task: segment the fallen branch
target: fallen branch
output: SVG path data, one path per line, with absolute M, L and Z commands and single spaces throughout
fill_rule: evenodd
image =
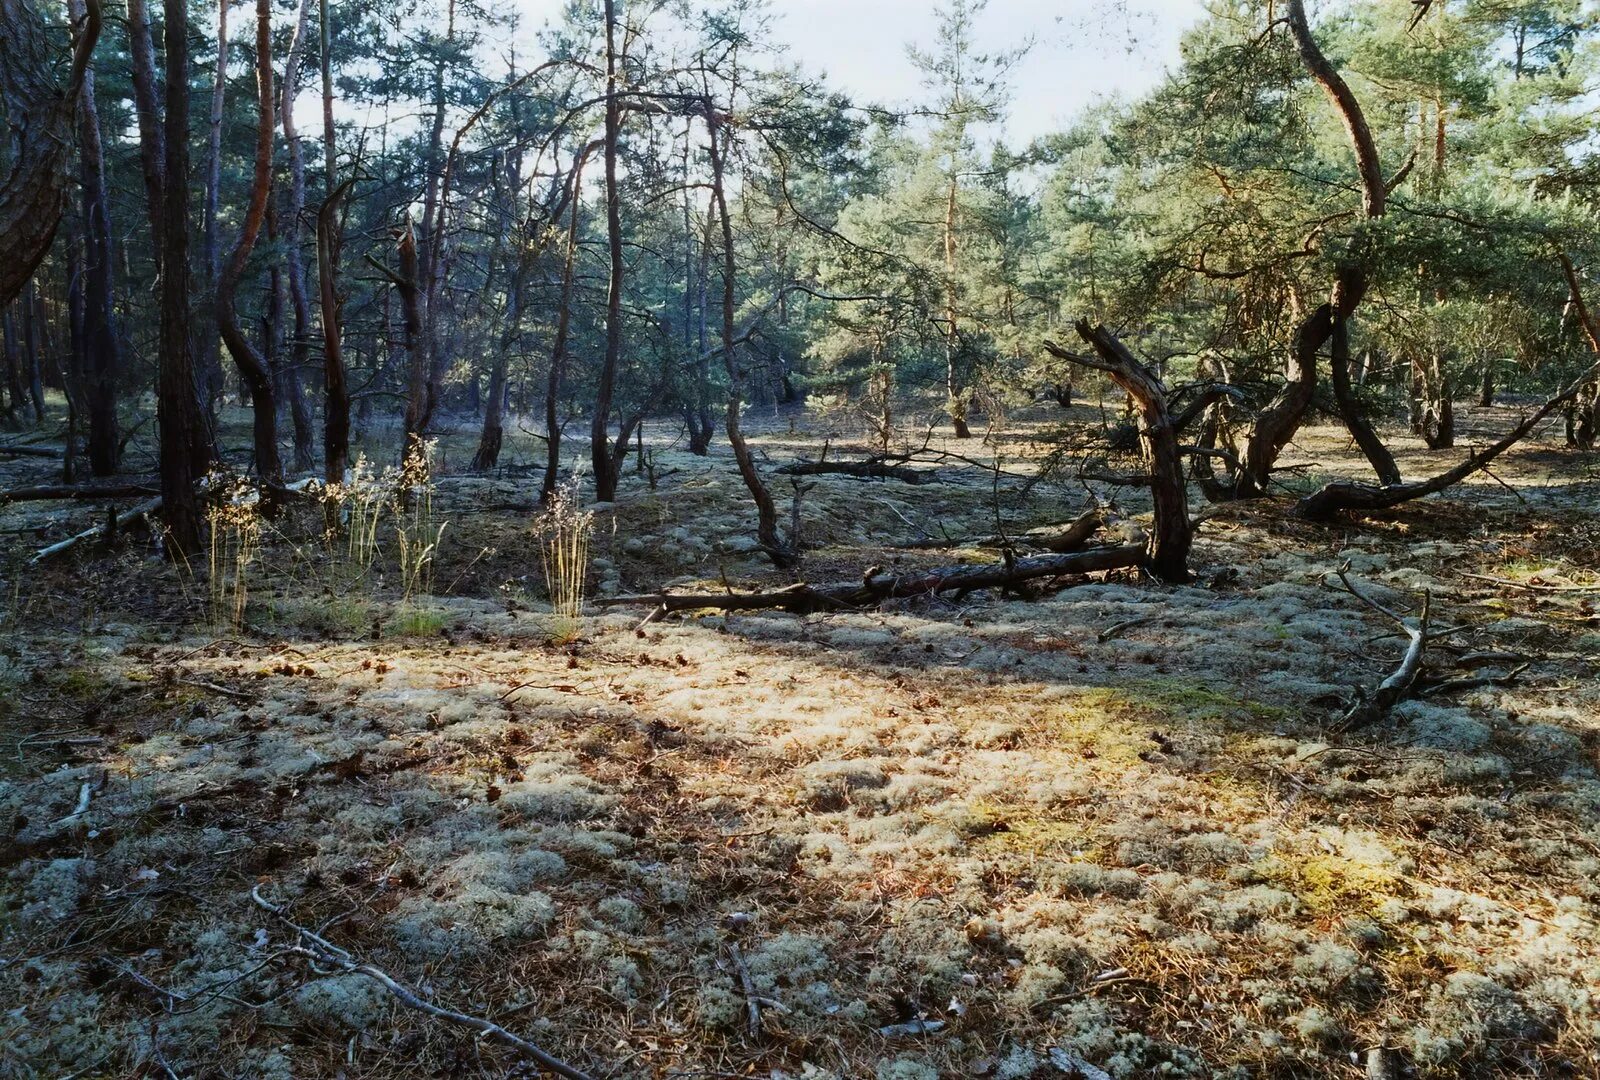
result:
M 1411 695 L 1418 682 L 1426 650 L 1431 645 L 1465 628 L 1455 627 L 1435 631 L 1430 626 L 1432 603 L 1431 593 L 1425 593 L 1419 615 L 1414 625 L 1399 613 L 1380 603 L 1357 586 L 1349 577 L 1349 563 L 1336 570 L 1343 590 L 1367 607 L 1393 621 L 1407 637 L 1408 644 L 1396 668 L 1369 694 L 1357 686 L 1357 700 L 1348 710 L 1337 726 L 1340 731 L 1383 720 L 1395 706 Z
M 1104 516 L 1100 508 L 1090 508 L 1065 525 L 1054 525 L 1031 529 L 1014 537 L 997 535 L 960 539 L 928 539 L 893 545 L 899 550 L 929 550 L 965 547 L 1035 547 L 1054 553 L 1068 553 L 1080 550 L 1103 522 Z
M 83 543 L 99 539 L 108 539 L 123 525 L 141 518 L 146 518 L 159 511 L 162 501 L 159 497 L 136 506 L 120 516 L 113 511 L 105 522 L 38 551 L 30 560 L 30 564 L 36 565 L 54 556 L 68 551 Z
M 672 594 L 664 593 L 598 598 L 593 602 L 599 606 L 648 606 L 669 612 L 701 609 L 732 610 L 780 609 L 800 613 L 863 609 L 891 599 L 931 596 L 951 592 L 961 595 L 983 588 L 1011 588 L 1029 580 L 1140 566 L 1146 557 L 1144 545 L 1121 545 L 1065 554 L 1040 555 L 992 563 L 946 567 L 894 576 L 870 571 L 858 582 L 812 585 L 801 583 L 770 591 L 739 594 Z
M 775 470 L 780 475 L 800 476 L 834 474 L 863 479 L 895 479 L 914 485 L 938 482 L 939 478 L 934 470 L 920 470 L 907 467 L 888 464 L 882 460 L 870 460 L 853 462 L 803 461 L 791 463 Z
M 125 483 L 112 485 L 44 485 L 16 488 L 0 493 L 0 505 L 24 501 L 77 501 L 157 495 L 159 488 L 144 484 Z
M 251 888 L 250 896 L 255 903 L 294 930 L 297 936 L 295 946 L 289 951 L 308 957 L 318 968 L 331 968 L 373 979 L 404 1005 L 425 1013 L 475 1030 L 486 1037 L 510 1047 L 567 1080 L 593 1080 L 589 1075 L 554 1057 L 530 1042 L 488 1020 L 433 1005 L 376 966 L 357 962 L 348 951 L 334 945 L 319 934 L 293 921 L 284 908 L 265 899 L 258 884 Z
M 1312 520 L 1326 520 L 1342 511 L 1369 511 L 1389 508 L 1414 499 L 1443 491 L 1476 472 L 1484 469 L 1496 458 L 1529 435 L 1537 425 L 1558 408 L 1576 397 L 1600 376 L 1600 362 L 1597 362 L 1523 420 L 1499 440 L 1472 454 L 1456 466 L 1427 480 L 1383 485 L 1354 482 L 1334 482 L 1299 500 L 1294 509 L 1298 516 Z M 1588 314 L 1570 261 L 1563 253 L 1559 257 L 1569 283 L 1570 298 L 1595 352 L 1600 355 L 1600 335 Z

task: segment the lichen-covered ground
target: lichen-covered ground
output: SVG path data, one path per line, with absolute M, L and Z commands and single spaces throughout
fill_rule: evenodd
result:
M 1195 584 L 1174 589 L 1118 574 L 1024 599 L 981 594 L 842 615 L 702 614 L 639 625 L 642 609 L 591 615 L 575 628 L 547 615 L 530 516 L 529 447 L 510 440 L 507 472 L 484 480 L 450 474 L 450 443 L 433 510 L 445 527 L 431 596 L 400 602 L 388 543 L 364 575 L 324 553 L 309 512 L 271 528 L 250 571 L 243 625 L 216 626 L 203 573 L 167 567 L 139 542 L 28 568 L 30 551 L 93 522 L 94 507 L 29 504 L 3 508 L 5 652 L 0 665 L 0 1077 L 354 1077 L 531 1075 L 506 1048 L 401 1005 L 366 976 L 315 970 L 250 889 L 438 1004 L 493 1021 L 599 1077 L 893 1078 L 1362 1076 L 1375 1046 L 1396 1076 L 1600 1076 L 1600 592 L 1573 589 L 1600 579 L 1600 478 L 1596 462 L 1547 443 L 1520 448 L 1493 476 L 1379 518 L 1317 527 L 1288 519 L 1285 500 L 1217 509 L 1199 535 Z M 975 549 L 888 551 L 923 535 L 977 535 L 1070 519 L 1084 504 L 1085 486 L 1064 478 L 1034 485 L 951 460 L 937 486 L 820 477 L 805 497 L 810 579 L 854 578 L 867 566 L 993 557 Z M 603 593 L 780 582 L 748 544 L 749 512 L 723 446 L 706 462 L 672 449 L 660 432 L 656 487 L 630 473 L 618 504 L 597 511 L 593 587 Z M 1430 589 L 1440 622 L 1471 624 L 1453 641 L 1500 674 L 1528 659 L 1516 681 L 1407 702 L 1381 727 L 1333 733 L 1355 687 L 1376 685 L 1400 653 L 1392 625 L 1324 582 L 1345 562 L 1374 595 L 1408 604 Z M 1013 420 L 1018 435 L 950 448 L 1025 476 L 1048 446 L 1048 413 Z M 761 443 L 774 462 L 821 449 L 823 420 L 772 421 Z M 1312 428 L 1289 454 L 1323 472 L 1357 469 L 1337 431 Z M 1422 451 L 1395 434 L 1408 475 L 1422 475 L 1459 453 Z M 47 460 L 0 461 L 6 487 L 50 476 Z M 754 1038 L 734 949 L 763 1005 Z M 1508 423 L 1507 409 L 1469 415 L 1469 437 Z M 1123 495 L 1124 530 L 1137 528 L 1138 500 Z

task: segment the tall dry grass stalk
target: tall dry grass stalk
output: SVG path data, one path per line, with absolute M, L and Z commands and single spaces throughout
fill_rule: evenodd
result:
M 550 503 L 535 521 L 535 534 L 538 541 L 546 586 L 555 619 L 572 629 L 581 617 L 590 557 L 589 547 L 594 527 L 593 513 L 581 510 L 576 481 L 557 489 Z
M 207 510 L 210 533 L 208 566 L 209 612 L 212 625 L 220 629 L 238 629 L 243 625 L 249 594 L 250 571 L 260 551 L 262 536 L 262 522 L 259 499 L 251 486 L 242 480 L 219 491 L 219 500 Z

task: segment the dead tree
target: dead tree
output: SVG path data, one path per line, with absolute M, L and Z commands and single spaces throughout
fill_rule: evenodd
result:
M 254 456 L 258 480 L 267 487 L 282 487 L 283 473 L 277 442 L 276 395 L 272 376 L 259 351 L 250 343 L 239 323 L 235 303 L 236 286 L 258 237 L 270 195 L 274 128 L 273 73 L 271 62 L 271 0 L 257 0 L 257 31 L 256 35 L 258 108 L 256 151 L 252 187 L 241 232 L 216 282 L 215 307 L 220 334 L 252 395 Z
M 49 27 L 37 6 L 27 0 L 0 0 L 0 102 L 8 122 L 9 161 L 0 185 L 0 307 L 6 307 L 16 298 L 50 248 L 66 205 L 73 122 L 91 56 L 102 27 L 100 0 L 85 0 L 84 15 L 73 28 L 70 67 L 64 82 L 56 78 L 56 53 Z
M 1180 450 L 1167 404 L 1167 391 L 1154 373 L 1137 360 L 1117 338 L 1104 328 L 1079 319 L 1075 329 L 1097 354 L 1092 357 L 1074 353 L 1049 340 L 1043 346 L 1054 356 L 1105 372 L 1133 401 L 1138 417 L 1141 446 L 1148 466 L 1154 509 L 1154 521 L 1147 542 L 1143 564 L 1155 577 L 1168 582 L 1188 582 L 1188 555 L 1192 542 L 1192 527 L 1188 515 L 1187 492 Z
M 1014 589 L 1030 581 L 1140 566 L 1147 554 L 1143 545 L 1121 545 L 1072 553 L 1013 558 L 990 564 L 964 565 L 889 575 L 875 567 L 868 570 L 860 581 L 817 585 L 801 583 L 776 590 L 755 593 L 695 594 L 649 594 L 597 599 L 600 606 L 647 606 L 660 613 L 699 609 L 738 610 L 780 609 L 798 613 L 810 613 L 864 609 L 892 599 L 906 599 L 955 593 L 958 597 L 981 589 Z

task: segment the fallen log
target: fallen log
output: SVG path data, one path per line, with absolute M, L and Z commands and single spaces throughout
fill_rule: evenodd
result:
M 945 538 L 915 541 L 894 545 L 899 550 L 932 550 L 965 547 L 1012 547 L 1035 548 L 1054 553 L 1067 553 L 1080 550 L 1103 523 L 1103 513 L 1097 508 L 1091 508 L 1069 523 L 1036 528 L 1011 536 L 996 534 L 981 537 L 958 539 Z
M 159 488 L 151 485 L 135 483 L 105 485 L 41 485 L 17 488 L 0 493 L 0 505 L 24 501 L 78 501 L 139 496 L 151 496 L 159 494 Z
M 776 469 L 775 473 L 780 475 L 801 476 L 833 474 L 862 479 L 895 479 L 914 485 L 940 482 L 935 470 L 918 470 L 903 466 L 892 465 L 880 460 L 870 460 L 853 462 L 807 461 L 794 462 Z
M 113 509 L 105 522 L 36 552 L 29 561 L 31 565 L 36 565 L 52 557 L 69 551 L 81 544 L 98 539 L 109 539 L 123 525 L 140 518 L 148 518 L 159 511 L 163 501 L 158 497 L 136 506 L 120 516 Z
M 49 447 L 10 445 L 0 445 L 0 455 L 36 457 L 60 460 L 65 457 L 64 450 Z
M 994 563 L 955 566 L 891 575 L 872 568 L 861 581 L 816 585 L 800 583 L 780 589 L 755 593 L 691 594 L 658 593 L 595 599 L 598 606 L 649 606 L 661 612 L 709 609 L 720 610 L 780 609 L 803 614 L 867 608 L 888 600 L 954 593 L 960 595 L 980 589 L 1011 588 L 1031 580 L 1140 566 L 1145 560 L 1145 545 L 1123 545 L 1076 552 L 1007 559 Z

